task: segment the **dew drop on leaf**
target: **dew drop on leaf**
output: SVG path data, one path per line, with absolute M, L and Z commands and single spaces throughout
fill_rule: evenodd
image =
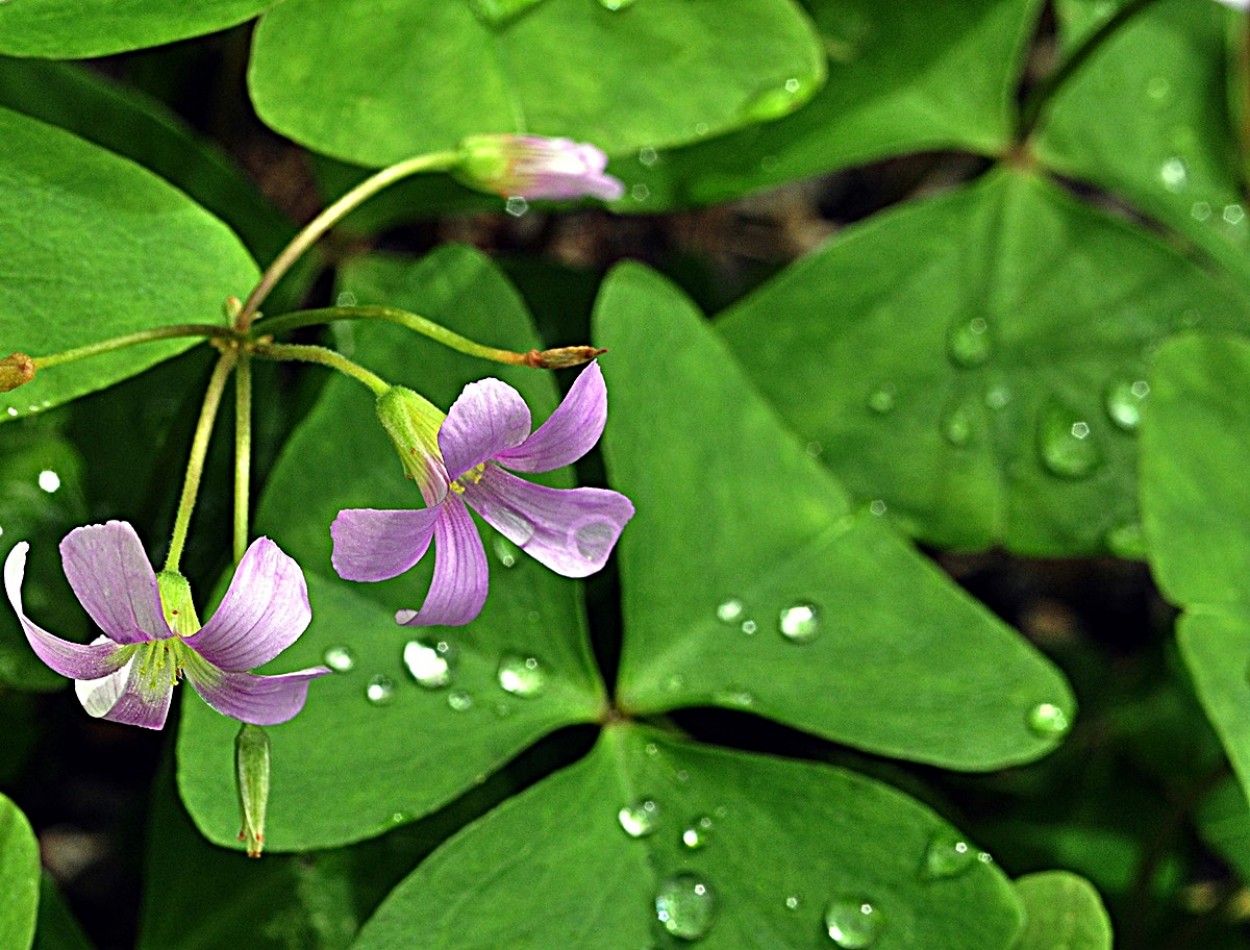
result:
M 622 807 L 618 811 L 618 820 L 624 832 L 632 838 L 640 838 L 652 834 L 657 828 L 661 813 L 658 803 L 650 799 L 644 799 Z
M 796 895 L 790 895 L 785 898 L 784 905 L 789 910 L 797 910 L 800 905 L 801 901 L 800 897 Z
M 1059 737 L 1067 733 L 1070 727 L 1069 718 L 1062 708 L 1052 703 L 1039 703 L 1029 709 L 1026 715 L 1026 722 L 1029 728 L 1034 734 L 1044 737 Z
M 426 689 L 437 689 L 447 686 L 451 681 L 451 652 L 449 644 L 425 639 L 418 639 L 405 643 L 402 656 L 404 665 L 415 682 Z
M 992 351 L 992 340 L 988 323 L 983 317 L 976 317 L 966 320 L 957 320 L 949 326 L 947 334 L 947 352 L 950 359 L 957 367 L 972 368 L 982 365 L 989 359 Z
M 777 620 L 777 629 L 781 630 L 781 635 L 792 643 L 811 643 L 820 633 L 820 608 L 808 600 L 801 600 L 783 609 Z
M 731 597 L 723 601 L 717 606 L 716 611 L 717 618 L 724 623 L 731 624 L 737 623 L 743 616 L 745 609 L 745 605 L 740 599 Z
M 972 440 L 976 416 L 975 408 L 967 400 L 954 400 L 946 406 L 939 419 L 939 427 L 944 440 L 953 447 L 960 448 L 967 446 Z
M 385 675 L 379 674 L 370 678 L 366 685 L 365 694 L 368 702 L 376 706 L 389 705 L 395 699 L 395 688 L 392 680 Z
M 708 844 L 714 830 L 714 821 L 710 816 L 704 815 L 694 819 L 686 825 L 681 834 L 681 841 L 684 847 L 690 850 L 700 850 Z
M 1188 182 L 1188 170 L 1184 161 L 1179 157 L 1173 157 L 1166 160 L 1160 168 L 1159 178 L 1165 189 L 1172 193 L 1178 193 L 1184 190 Z
M 666 931 L 673 936 L 689 941 L 699 940 L 708 934 L 714 922 L 716 911 L 716 898 L 711 885 L 701 877 L 689 872 L 682 872 L 665 879 L 658 888 L 655 899 L 656 916 Z
M 884 384 L 871 391 L 867 398 L 867 406 L 874 412 L 882 415 L 887 414 L 895 408 L 896 402 L 896 388 L 891 384 Z
M 347 646 L 333 646 L 326 649 L 323 655 L 323 661 L 331 670 L 337 673 L 345 673 L 351 671 L 355 666 L 355 658 L 353 652 Z
M 1115 425 L 1125 431 L 1131 432 L 1136 430 L 1140 423 L 1142 412 L 1150 393 L 1149 383 L 1144 380 L 1122 380 L 1113 383 L 1108 387 L 1104 395 L 1104 405 L 1108 416 Z
M 497 669 L 497 682 L 505 692 L 523 698 L 533 698 L 541 695 L 546 689 L 546 672 L 537 657 L 509 653 L 502 656 Z
M 748 636 L 754 635 L 758 629 L 758 625 L 756 621 L 752 619 L 746 619 L 741 623 L 740 628 L 743 633 Z
M 866 950 L 874 945 L 884 929 L 885 921 L 880 911 L 868 900 L 861 897 L 844 896 L 835 898 L 826 907 L 824 921 L 829 937 L 837 947 L 847 950 Z
M 456 712 L 464 712 L 472 709 L 474 705 L 474 701 L 471 694 L 463 690 L 452 690 L 447 697 L 447 704 L 450 709 Z
M 926 848 L 922 865 L 922 876 L 931 880 L 949 878 L 958 875 L 972 866 L 976 858 L 976 852 L 953 830 L 945 829 L 937 832 L 932 836 Z
M 1051 402 L 1044 411 L 1038 433 L 1038 449 L 1043 464 L 1050 473 L 1064 478 L 1077 479 L 1088 477 L 1098 468 L 1102 460 L 1101 452 L 1087 421 L 1056 402 Z
M 605 9 L 612 12 L 618 12 L 627 9 L 632 6 L 635 0 L 599 0 L 600 5 Z

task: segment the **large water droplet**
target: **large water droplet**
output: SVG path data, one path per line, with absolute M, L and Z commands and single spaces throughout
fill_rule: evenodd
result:
M 701 877 L 689 872 L 683 872 L 664 879 L 656 893 L 655 904 L 657 918 L 669 934 L 690 941 L 701 939 L 710 931 L 714 922 L 716 910 L 716 901 L 713 889 L 708 882 Z
M 61 487 L 61 480 L 59 475 L 55 471 L 49 470 L 43 470 L 38 475 L 37 482 L 40 489 L 49 494 L 54 493 Z
M 366 685 L 366 698 L 371 704 L 379 706 L 391 704 L 395 697 L 395 689 L 392 680 L 385 675 L 379 674 L 370 678 Z
M 970 444 L 973 437 L 977 413 L 975 405 L 967 399 L 956 399 L 947 404 L 939 419 L 939 427 L 944 440 L 953 447 L 961 448 Z
M 496 558 L 503 568 L 513 568 L 519 560 L 520 549 L 509 540 L 501 535 L 496 535 L 493 540 L 492 547 Z
M 1029 729 L 1036 735 L 1047 738 L 1063 736 L 1070 730 L 1070 721 L 1065 711 L 1057 705 L 1050 703 L 1039 703 L 1029 709 L 1026 715 L 1026 722 Z
M 976 860 L 976 852 L 954 830 L 944 829 L 935 833 L 930 840 L 924 855 L 922 867 L 922 876 L 932 880 L 952 877 L 970 868 Z
M 529 203 L 524 197 L 514 196 L 507 199 L 505 205 L 505 210 L 507 214 L 519 218 L 525 215 L 529 209 Z
M 513 695 L 523 698 L 532 698 L 540 695 L 546 690 L 546 673 L 539 660 L 535 657 L 509 653 L 502 656 L 497 671 L 497 680 L 501 688 Z
M 450 709 L 457 712 L 465 712 L 473 708 L 474 702 L 472 695 L 466 691 L 462 690 L 452 690 L 447 697 L 447 704 Z
M 604 560 L 610 551 L 618 534 L 617 525 L 606 520 L 597 519 L 582 523 L 575 528 L 573 540 L 579 555 L 587 561 L 596 563 Z
M 795 77 L 790 77 L 780 83 L 763 88 L 744 104 L 741 115 L 745 119 L 762 122 L 779 118 L 792 112 L 804 103 L 810 96 L 811 83 Z
M 739 622 L 745 613 L 745 605 L 741 599 L 731 597 L 721 602 L 716 609 L 717 618 L 722 622 L 728 624 L 735 624 Z
M 640 838 L 652 834 L 658 826 L 661 812 L 659 806 L 654 800 L 646 799 L 621 807 L 618 812 L 618 820 L 623 830 L 632 838 Z
M 885 922 L 881 912 L 869 901 L 860 897 L 840 897 L 834 899 L 827 905 L 824 920 L 829 936 L 837 946 L 846 950 L 865 950 L 873 946 L 883 931 Z
M 427 689 L 437 689 L 448 685 L 451 681 L 451 663 L 454 657 L 452 649 L 446 641 L 436 641 L 425 639 L 417 639 L 405 644 L 402 655 L 404 665 L 416 683 Z
M 1079 479 L 1091 475 L 1102 462 L 1101 452 L 1088 424 L 1083 418 L 1057 403 L 1053 402 L 1044 409 L 1038 433 L 1038 449 L 1043 464 L 1052 474 L 1066 478 Z
M 883 384 L 874 389 L 867 397 L 867 405 L 873 412 L 884 415 L 892 411 L 896 404 L 896 388 L 891 384 Z
M 1110 385 L 1104 395 L 1104 404 L 1109 417 L 1115 425 L 1126 431 L 1135 431 L 1139 426 L 1143 409 L 1149 395 L 1150 389 L 1148 382 L 1144 380 L 1121 380 Z
M 965 368 L 972 368 L 984 364 L 990 357 L 992 350 L 992 339 L 988 323 L 982 316 L 969 319 L 952 322 L 947 332 L 947 346 L 948 356 L 955 365 Z
M 347 646 L 332 646 L 323 653 L 323 661 L 331 670 L 337 673 L 345 673 L 351 671 L 355 665 L 355 658 L 353 652 Z
M 681 842 L 687 849 L 694 850 L 702 849 L 709 843 L 714 827 L 714 820 L 709 816 L 703 815 L 689 822 L 683 830 L 681 836 Z
M 605 9 L 614 12 L 618 12 L 627 9 L 632 6 L 635 0 L 599 0 L 600 5 Z
M 810 601 L 799 601 L 785 608 L 780 612 L 778 626 L 782 635 L 792 643 L 801 644 L 811 643 L 820 633 L 820 608 Z
M 1180 157 L 1171 157 L 1160 166 L 1159 177 L 1165 189 L 1173 193 L 1178 193 L 1185 189 L 1188 182 L 1188 172 L 1185 162 Z

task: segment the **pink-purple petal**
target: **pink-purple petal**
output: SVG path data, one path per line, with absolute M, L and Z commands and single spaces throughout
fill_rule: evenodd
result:
M 601 370 L 596 362 L 592 362 L 580 374 L 561 403 L 544 424 L 518 446 L 501 451 L 494 456 L 496 461 L 508 468 L 526 472 L 545 472 L 571 464 L 585 455 L 599 440 L 607 419 L 607 393 Z
M 531 432 L 531 415 L 523 399 L 514 388 L 497 379 L 487 378 L 467 385 L 451 407 L 439 433 L 439 446 L 449 476 L 453 480 L 499 453 L 522 443 Z
M 17 616 L 32 650 L 42 661 L 59 674 L 76 679 L 100 679 L 120 669 L 133 652 L 113 641 L 103 637 L 89 645 L 67 641 L 43 629 L 26 616 L 21 599 L 21 590 L 29 544 L 20 541 L 7 556 L 4 567 L 4 587 L 10 603 Z
M 453 494 L 448 496 L 442 507 L 443 514 L 435 526 L 435 566 L 432 581 L 425 602 L 419 610 L 401 610 L 396 615 L 396 622 L 406 626 L 464 625 L 476 618 L 484 605 L 488 589 L 488 568 L 483 546 L 472 518 L 458 496 Z
M 81 527 L 73 530 L 62 541 L 60 547 L 65 574 L 78 600 L 104 634 L 118 643 L 127 644 L 167 638 L 173 635 L 164 618 L 155 573 L 133 527 L 125 522 L 111 521 L 105 524 Z
M 311 614 L 304 577 L 299 565 L 268 538 L 262 537 L 252 542 L 238 565 L 228 590 L 214 614 L 198 633 L 185 638 L 186 644 L 215 666 L 228 671 L 247 671 L 268 662 L 297 640 L 310 623 Z
M 634 507 L 626 497 L 615 491 L 593 488 L 555 489 L 527 482 L 489 464 L 479 482 L 466 487 L 465 500 L 492 526 L 545 566 L 566 577 L 583 577 L 602 569 L 624 526 L 634 514 Z
M 274 725 L 288 721 L 301 711 L 307 698 L 309 681 L 331 672 L 327 667 L 316 667 L 280 675 L 264 675 L 242 672 L 231 672 L 187 666 L 186 677 L 198 693 L 212 708 L 226 716 L 255 725 Z
M 333 544 L 332 564 L 338 574 L 346 580 L 374 582 L 395 577 L 411 568 L 424 556 L 430 545 L 443 504 L 431 508 L 412 510 L 347 509 L 340 512 L 331 526 Z
M 142 676 L 136 675 L 136 666 L 141 660 L 141 654 L 133 653 L 125 666 L 106 677 L 90 680 L 75 681 L 75 692 L 85 711 L 93 717 L 154 730 L 160 729 L 165 725 L 174 685 L 169 681 L 159 684 L 145 683 Z

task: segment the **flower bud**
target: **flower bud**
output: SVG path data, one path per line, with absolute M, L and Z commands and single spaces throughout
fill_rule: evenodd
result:
M 587 346 L 572 346 L 542 350 L 531 350 L 526 353 L 526 366 L 542 369 L 562 369 L 585 364 L 606 352 L 606 349 Z
M 235 741 L 237 787 L 243 824 L 238 839 L 245 842 L 248 857 L 260 858 L 264 845 L 264 832 L 270 784 L 270 766 L 271 750 L 268 735 L 262 727 L 243 723 Z
M 568 139 L 526 135 L 493 134 L 467 137 L 460 145 L 460 164 L 452 171 L 457 178 L 470 187 L 508 197 L 563 200 L 590 196 L 609 201 L 621 198 L 624 193 L 623 183 L 605 172 L 607 156 L 593 145 L 574 142 Z
M 445 417 L 444 413 L 419 394 L 405 387 L 393 386 L 377 398 L 376 410 L 379 419 L 397 450 L 406 474 L 417 483 L 427 504 L 437 504 L 448 491 L 448 480 L 438 443 L 438 434 Z
M 0 392 L 8 392 L 35 379 L 36 367 L 33 358 L 24 353 L 15 352 L 0 360 Z

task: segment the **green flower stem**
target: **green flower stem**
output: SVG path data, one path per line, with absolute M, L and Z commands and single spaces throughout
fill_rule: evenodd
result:
M 323 324 L 341 320 L 377 320 L 395 323 L 433 340 L 453 350 L 470 356 L 505 364 L 526 366 L 533 365 L 532 358 L 527 354 L 487 346 L 468 339 L 422 316 L 396 308 L 381 306 L 361 306 L 357 307 L 334 307 L 300 311 L 261 321 L 257 326 L 257 333 L 275 334 L 304 327 Z
M 194 434 L 183 489 L 178 508 L 169 550 L 163 571 L 174 573 L 178 570 L 198 492 L 209 441 L 226 382 L 238 359 L 238 354 L 233 348 L 224 351 L 215 366 L 207 387 L 201 412 Z
M 237 329 L 246 330 L 257 316 L 259 306 L 296 261 L 327 231 L 365 201 L 392 184 L 406 177 L 423 172 L 447 170 L 456 166 L 460 160 L 458 152 L 450 151 L 416 156 L 381 170 L 358 184 L 325 209 L 297 234 L 265 271 L 261 279 L 249 295 L 236 319 Z
M 34 358 L 35 369 L 43 369 L 139 344 L 186 336 L 199 336 L 213 338 L 229 338 L 235 336 L 235 331 L 228 326 L 211 324 L 183 324 L 155 328 L 124 335 L 54 354 Z
M 250 356 L 245 352 L 239 355 L 236 377 L 236 410 L 234 512 L 233 537 L 234 559 L 236 563 L 240 562 L 247 548 L 249 523 L 251 447 L 252 437 L 251 426 L 252 380 Z
M 282 361 L 299 361 L 315 363 L 334 369 L 364 384 L 376 395 L 381 395 L 393 387 L 385 380 L 334 350 L 314 345 L 257 343 L 252 348 L 253 355 L 257 357 Z

